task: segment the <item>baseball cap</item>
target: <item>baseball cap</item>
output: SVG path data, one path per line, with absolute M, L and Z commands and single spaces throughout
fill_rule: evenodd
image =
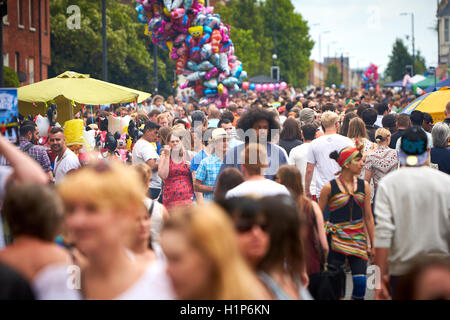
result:
M 217 128 L 212 131 L 212 140 L 215 141 L 224 138 L 229 138 L 229 137 L 226 131 L 222 128 Z
M 399 151 L 399 161 L 401 165 L 410 166 L 412 167 L 424 165 L 428 159 L 428 154 L 427 150 L 428 142 L 428 138 L 424 130 L 418 127 L 410 127 L 403 135 L 401 138 L 400 150 Z

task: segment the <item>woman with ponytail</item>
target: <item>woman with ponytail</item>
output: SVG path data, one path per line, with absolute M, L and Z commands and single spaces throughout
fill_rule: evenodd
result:
M 391 139 L 391 135 L 390 131 L 384 128 L 378 128 L 375 134 L 375 138 L 378 148 L 371 154 L 367 158 L 364 166 L 365 170 L 365 176 L 364 178 L 369 184 L 373 178 L 374 188 L 375 192 L 376 192 L 379 181 L 386 175 L 394 170 L 398 169 L 398 159 L 396 150 L 389 148 L 389 146 Z
M 330 252 L 328 256 L 328 263 L 339 268 L 348 260 L 352 272 L 353 282 L 352 299 L 364 299 L 366 288 L 366 272 L 368 259 L 374 260 L 374 223 L 371 206 L 371 193 L 369 184 L 363 180 L 358 178 L 363 167 L 362 153 L 363 145 L 360 141 L 356 141 L 356 147 L 349 147 L 342 149 L 339 153 L 335 151 L 330 154 L 330 158 L 336 160 L 342 170 L 336 174 L 337 178 L 325 184 L 320 194 L 319 205 L 323 212 L 328 204 L 330 213 L 329 221 L 326 221 L 327 234 L 330 245 Z M 345 292 L 341 292 L 341 297 L 345 297 Z

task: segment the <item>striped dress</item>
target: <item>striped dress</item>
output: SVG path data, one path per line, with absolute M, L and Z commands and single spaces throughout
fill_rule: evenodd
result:
M 332 189 L 328 202 L 330 213 L 330 218 L 326 226 L 327 234 L 331 234 L 331 250 L 347 255 L 352 255 L 368 261 L 367 248 L 367 239 L 364 231 L 363 214 L 363 208 L 365 195 L 364 190 L 364 180 L 358 178 L 357 183 L 357 189 L 355 193 L 345 192 L 343 193 L 339 188 L 336 180 L 330 181 Z

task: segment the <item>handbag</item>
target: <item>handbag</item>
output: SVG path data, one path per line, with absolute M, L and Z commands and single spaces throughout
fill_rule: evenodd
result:
M 328 263 L 319 240 L 316 220 L 314 211 L 312 212 L 313 220 L 313 226 L 316 236 L 317 247 L 319 250 L 321 266 L 320 272 L 310 277 L 310 283 L 309 290 L 314 299 L 319 300 L 337 300 L 345 295 L 346 275 L 343 266 L 336 266 Z

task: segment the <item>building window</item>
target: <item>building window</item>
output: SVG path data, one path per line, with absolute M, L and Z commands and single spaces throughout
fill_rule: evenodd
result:
M 23 5 L 22 0 L 17 0 L 17 5 L 18 23 L 18 27 L 23 29 L 24 28 L 23 13 Z
M 445 28 L 444 32 L 445 38 L 445 42 L 446 42 L 450 41 L 449 28 L 449 18 L 445 18 Z
M 4 53 L 3 56 L 3 65 L 7 67 L 9 67 L 9 55 L 8 53 Z
M 20 56 L 19 52 L 16 52 L 15 55 L 15 67 L 14 69 L 17 74 L 20 70 Z
M 5 15 L 3 18 L 3 24 L 8 26 L 9 25 L 8 16 L 9 15 Z
M 35 22 L 34 13 L 35 9 L 34 0 L 28 0 L 29 2 L 29 23 L 30 29 L 31 31 L 35 31 Z
M 34 83 L 34 58 L 32 57 L 30 57 L 28 61 L 29 65 L 28 69 L 29 75 L 29 82 L 30 84 Z

